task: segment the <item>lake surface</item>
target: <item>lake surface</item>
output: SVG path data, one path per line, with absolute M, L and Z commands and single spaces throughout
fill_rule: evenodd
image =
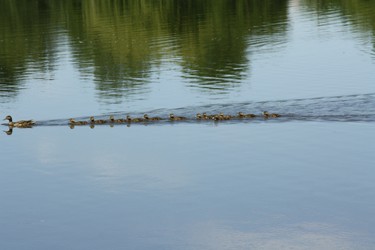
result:
M 0 135 L 0 249 L 300 249 L 375 249 L 375 231 L 375 2 L 362 0 L 292 1 L 231 1 L 227 0 L 203 1 L 72 1 L 0 0 L 0 116 L 12 115 L 15 120 L 35 119 L 38 125 L 30 129 L 14 129 Z M 112 113 L 117 118 L 141 116 L 145 113 L 166 118 L 171 112 L 189 118 L 183 122 L 164 121 L 123 124 L 69 127 L 67 119 L 86 120 L 93 115 L 98 119 L 107 119 Z M 194 117 L 197 112 L 235 114 L 239 111 L 258 114 L 266 110 L 282 114 L 278 119 L 239 119 L 227 121 L 197 121 Z

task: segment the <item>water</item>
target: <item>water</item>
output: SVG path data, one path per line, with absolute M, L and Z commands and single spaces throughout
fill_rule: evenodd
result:
M 374 183 L 375 57 L 375 6 L 373 2 L 360 0 L 300 1 L 127 1 L 15 1 L 0 0 L 0 115 L 12 114 L 15 119 L 35 119 L 37 123 L 33 129 L 16 129 L 0 136 L 1 163 L 0 170 L 0 249 L 300 249 L 371 249 L 375 248 L 374 235 L 375 187 Z M 189 118 L 183 122 L 160 121 L 135 124 L 124 124 L 68 127 L 68 117 L 85 120 L 93 114 L 97 119 L 106 118 L 112 113 L 115 117 L 150 115 L 166 118 L 171 112 Z M 193 116 L 198 112 L 235 114 L 239 111 L 260 114 L 265 110 L 282 114 L 278 119 L 237 119 L 229 121 L 196 121 Z

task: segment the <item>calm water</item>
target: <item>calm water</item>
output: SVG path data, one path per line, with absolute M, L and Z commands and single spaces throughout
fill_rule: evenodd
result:
M 0 116 L 11 114 L 16 119 L 36 119 L 38 126 L 31 129 L 15 129 L 11 135 L 0 135 L 0 249 L 285 249 L 375 249 L 375 148 L 375 2 L 362 0 L 292 1 L 231 1 L 227 0 L 203 1 L 60 1 L 0 0 Z M 239 111 L 259 113 L 264 110 L 282 113 L 281 119 L 266 120 L 259 118 L 250 121 L 158 123 L 68 128 L 67 118 L 87 119 L 91 114 L 102 119 L 113 113 L 118 117 L 147 113 L 165 117 L 171 112 L 191 118 L 198 112 L 234 114 Z

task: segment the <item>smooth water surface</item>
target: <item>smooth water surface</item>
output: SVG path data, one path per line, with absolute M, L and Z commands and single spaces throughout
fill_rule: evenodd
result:
M 257 124 L 186 124 L 151 126 L 79 127 L 72 130 L 67 127 L 39 127 L 29 130 L 18 130 L 11 136 L 2 138 L 2 165 L 0 169 L 0 198 L 2 202 L 0 217 L 1 249 L 280 249 L 372 249 L 374 245 L 375 196 L 373 143 L 375 139 L 374 125 L 366 123 L 318 122 L 268 122 Z
M 131 0 L 89 1 L 0 0 L 0 117 L 10 114 L 16 119 L 35 119 L 38 125 L 31 129 L 12 129 L 2 125 L 4 132 L 0 137 L 0 249 L 293 249 L 375 249 L 375 149 L 375 2 L 363 0 L 281 0 L 135 1 Z M 98 119 L 108 119 L 110 113 L 122 118 L 127 115 L 140 116 L 146 112 L 153 116 L 168 117 L 170 112 L 188 117 L 186 122 L 146 122 L 142 123 L 68 127 L 68 119 L 87 120 L 92 114 Z M 198 121 L 194 119 L 196 112 L 235 114 L 240 111 L 259 114 L 265 110 L 282 114 L 279 119 L 240 119 L 228 121 Z

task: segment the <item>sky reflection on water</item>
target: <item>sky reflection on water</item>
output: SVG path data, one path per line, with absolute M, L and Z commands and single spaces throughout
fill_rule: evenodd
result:
M 41 127 L 28 130 L 19 130 L 10 137 L 2 137 L 1 149 L 3 153 L 0 182 L 2 208 L 0 229 L 2 237 L 13 240 L 1 241 L 2 249 L 47 249 L 53 246 L 57 249 L 120 249 L 124 247 L 134 249 L 247 249 L 251 247 L 258 249 L 287 249 L 294 247 L 305 249 L 317 248 L 324 249 L 369 249 L 373 246 L 374 198 L 373 166 L 375 162 L 373 155 L 373 124 L 363 123 L 336 123 L 293 122 L 289 123 L 231 124 L 208 125 L 190 124 L 151 126 L 76 128 L 72 130 L 66 127 Z

